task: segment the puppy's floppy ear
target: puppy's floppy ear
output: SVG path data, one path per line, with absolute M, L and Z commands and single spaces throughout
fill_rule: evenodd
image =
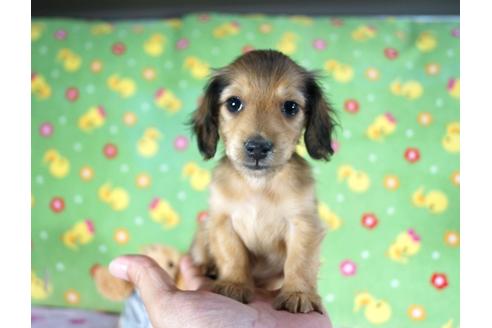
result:
M 334 151 L 331 144 L 332 142 L 332 135 L 335 124 L 333 119 L 334 113 L 331 106 L 323 95 L 323 92 L 317 81 L 314 73 L 308 73 L 305 84 L 306 110 L 306 127 L 304 137 L 307 150 L 310 156 L 315 159 L 323 159 L 328 160 Z
M 194 113 L 190 123 L 194 133 L 197 137 L 198 148 L 204 159 L 210 159 L 215 155 L 218 141 L 219 139 L 219 116 L 218 118 L 220 105 L 219 102 L 220 95 L 226 84 L 225 75 L 218 72 L 210 79 L 205 89 L 204 95 L 198 108 Z

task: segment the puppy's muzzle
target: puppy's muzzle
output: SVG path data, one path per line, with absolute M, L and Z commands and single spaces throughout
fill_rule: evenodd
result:
M 246 154 L 249 159 L 254 160 L 257 164 L 261 160 L 267 158 L 268 154 L 272 152 L 273 148 L 273 143 L 266 139 L 261 136 L 257 135 L 247 140 L 244 145 L 244 149 Z

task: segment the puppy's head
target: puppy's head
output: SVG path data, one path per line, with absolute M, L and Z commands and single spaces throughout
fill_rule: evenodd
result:
M 278 51 L 261 50 L 249 52 L 241 56 L 228 66 L 217 71 L 209 82 L 200 106 L 195 112 L 192 120 L 193 130 L 197 137 L 199 149 L 205 159 L 212 158 L 215 154 L 219 137 L 223 139 L 227 156 L 236 167 L 246 173 L 258 175 L 280 167 L 290 159 L 304 130 L 304 139 L 308 153 L 313 159 L 328 159 L 333 152 L 331 145 L 331 136 L 333 125 L 331 108 L 325 99 L 313 73 L 309 72 Z

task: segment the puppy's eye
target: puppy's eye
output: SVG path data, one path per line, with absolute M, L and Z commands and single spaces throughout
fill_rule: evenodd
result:
M 238 97 L 230 97 L 230 98 L 226 100 L 226 106 L 228 110 L 232 113 L 236 113 L 242 110 L 243 106 L 242 102 L 241 101 Z
M 296 102 L 292 101 L 287 101 L 283 104 L 282 111 L 287 117 L 292 117 L 296 115 L 299 111 L 299 106 Z

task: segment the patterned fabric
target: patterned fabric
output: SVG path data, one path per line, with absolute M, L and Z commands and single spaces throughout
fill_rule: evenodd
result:
M 307 68 L 320 70 L 323 85 L 338 114 L 339 125 L 334 144 L 337 152 L 329 163 L 311 160 L 317 184 L 320 217 L 330 228 L 323 245 L 319 290 L 335 326 L 354 327 L 456 327 L 459 323 L 459 139 L 459 19 L 429 20 L 414 18 L 330 18 L 243 16 L 205 14 L 187 16 L 181 19 L 108 23 L 58 19 L 42 19 L 32 21 L 32 299 L 35 304 L 114 310 L 121 309 L 121 304 L 104 299 L 97 291 L 91 272 L 120 254 L 138 252 L 142 245 L 160 242 L 186 252 L 198 220 L 206 218 L 208 186 L 214 161 L 204 162 L 200 157 L 186 123 L 195 107 L 212 68 L 224 66 L 242 53 L 255 48 L 273 48 L 282 51 Z M 304 146 L 300 145 L 297 152 L 307 157 Z

